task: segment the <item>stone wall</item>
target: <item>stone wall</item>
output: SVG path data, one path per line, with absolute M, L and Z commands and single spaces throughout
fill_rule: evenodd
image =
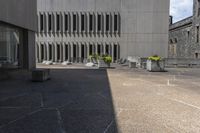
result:
M 199 0 L 194 0 L 193 13 L 194 15 L 190 17 L 173 24 L 169 26 L 169 38 L 168 57 L 170 58 L 200 58 L 200 15 L 198 15 L 198 7 L 196 6 L 199 6 L 198 1 Z M 197 29 L 198 27 L 199 29 L 199 30 Z

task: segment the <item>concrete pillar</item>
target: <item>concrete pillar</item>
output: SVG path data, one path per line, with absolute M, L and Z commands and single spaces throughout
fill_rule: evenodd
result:
M 105 56 L 106 52 L 106 43 L 104 43 L 103 46 L 103 53 Z
M 71 57 L 70 55 L 71 58 L 72 63 L 74 61 L 73 54 L 73 43 L 70 44 L 71 50 Z
M 49 44 L 48 43 L 44 45 L 46 45 L 46 60 L 49 61 L 50 60 L 49 55 L 49 51 L 50 53 L 49 48 Z
M 77 45 L 79 45 L 79 62 L 82 62 L 83 57 L 82 56 L 82 44 L 81 43 Z
M 90 55 L 89 46 L 91 45 L 89 43 L 85 44 L 87 45 L 87 57 L 91 56 Z
M 63 48 L 62 50 L 63 50 L 62 58 L 63 56 L 63 61 L 66 61 L 66 55 L 65 57 L 66 53 L 66 50 L 65 52 L 66 46 L 66 44 L 64 43 L 62 44 Z
M 114 43 L 112 43 L 111 45 L 112 49 L 111 47 L 112 53 L 111 51 L 112 55 L 111 53 L 112 58 L 112 62 L 114 62 Z
M 95 54 L 98 54 L 98 43 L 95 43 Z
M 55 59 L 54 57 L 56 63 L 57 61 L 57 44 L 55 42 L 54 47 L 55 45 L 54 53 L 54 55 Z

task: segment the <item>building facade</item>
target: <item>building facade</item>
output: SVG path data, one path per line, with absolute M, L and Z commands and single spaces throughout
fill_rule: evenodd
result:
M 192 16 L 180 21 L 173 24 L 171 23 L 169 27 L 169 38 L 168 57 L 171 58 L 196 58 L 196 59 L 200 58 L 200 0 L 194 0 L 193 11 L 193 16 Z
M 107 54 L 111 55 L 114 62 L 121 58 L 126 58 L 129 56 L 135 56 L 146 57 L 155 54 L 157 54 L 167 58 L 168 40 L 168 30 L 169 0 L 38 0 L 37 8 L 38 22 L 38 32 L 36 35 L 37 62 L 49 61 L 56 62 L 70 61 L 77 62 L 82 62 L 87 59 L 89 55 L 96 54 L 100 55 Z
M 35 32 L 37 29 L 37 1 L 33 0 L 19 0 L 21 1 L 15 0 L 0 0 L 0 64 L 7 64 L 20 67 L 21 68 L 30 69 L 35 68 Z

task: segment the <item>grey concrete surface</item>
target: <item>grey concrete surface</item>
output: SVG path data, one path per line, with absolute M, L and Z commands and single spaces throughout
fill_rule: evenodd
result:
M 22 28 L 27 29 L 32 31 L 36 31 L 37 27 L 37 18 L 36 20 L 37 14 L 37 0 L 17 0 L 0 0 L 0 21 L 2 21 L 13 25 L 18 26 Z
M 116 65 L 116 69 L 85 69 L 84 66 L 74 69 L 55 66 L 51 71 L 52 80 L 42 83 L 34 83 L 30 81 L 30 73 L 24 71 L 12 72 L 10 80 L 0 81 L 0 133 L 83 133 L 126 133 L 167 132 L 174 133 L 178 132 L 185 133 L 191 132 L 198 133 L 200 130 L 200 70 L 195 68 L 190 69 L 188 68 L 168 69 L 168 72 L 160 73 L 154 73 L 148 72 L 142 69 L 131 69 L 127 67 L 120 67 Z

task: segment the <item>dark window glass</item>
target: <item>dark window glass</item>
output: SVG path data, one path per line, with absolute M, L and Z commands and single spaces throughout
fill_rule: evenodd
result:
M 75 52 L 77 52 L 76 48 L 77 48 L 75 44 L 73 46 L 73 57 L 76 58 L 77 53 Z
M 109 54 L 109 45 L 106 45 L 106 54 Z
M 44 45 L 42 43 L 41 48 L 41 59 L 44 60 Z
M 40 16 L 40 30 L 43 31 L 44 31 L 44 15 L 42 13 Z
M 114 31 L 116 32 L 118 29 L 118 15 L 114 15 Z
M 97 50 L 99 50 L 97 52 L 99 56 L 101 53 L 101 45 L 98 44 Z
M 52 15 L 50 13 L 48 17 L 49 25 L 49 31 L 52 31 Z
M 68 23 L 69 19 L 67 14 L 65 14 L 65 31 L 68 31 L 68 26 L 69 28 Z
M 81 45 L 81 57 L 84 58 L 85 51 L 84 50 L 84 45 Z
M 57 45 L 57 59 L 60 60 L 60 51 L 61 53 L 60 49 L 60 45 Z
M 60 29 L 60 16 L 61 15 L 57 14 L 57 31 L 61 30 Z
M 110 19 L 109 15 L 106 15 L 106 31 L 109 31 L 110 22 L 109 17 Z
M 81 16 L 81 30 L 84 31 L 85 29 L 85 17 L 83 13 Z
M 49 57 L 51 61 L 52 59 L 52 45 L 49 45 Z
M 73 31 L 76 31 L 77 29 L 77 15 L 75 13 L 73 16 Z
M 196 41 L 198 44 L 199 40 L 199 26 L 197 26 L 197 30 L 196 37 Z
M 89 48 L 89 55 L 92 55 L 92 45 L 90 43 Z
M 101 21 L 102 23 L 102 19 L 101 15 L 98 15 L 98 31 L 101 31 L 102 24 Z
M 92 31 L 93 31 L 93 15 L 91 13 L 89 16 L 89 23 L 90 21 L 89 26 L 89 30 Z

